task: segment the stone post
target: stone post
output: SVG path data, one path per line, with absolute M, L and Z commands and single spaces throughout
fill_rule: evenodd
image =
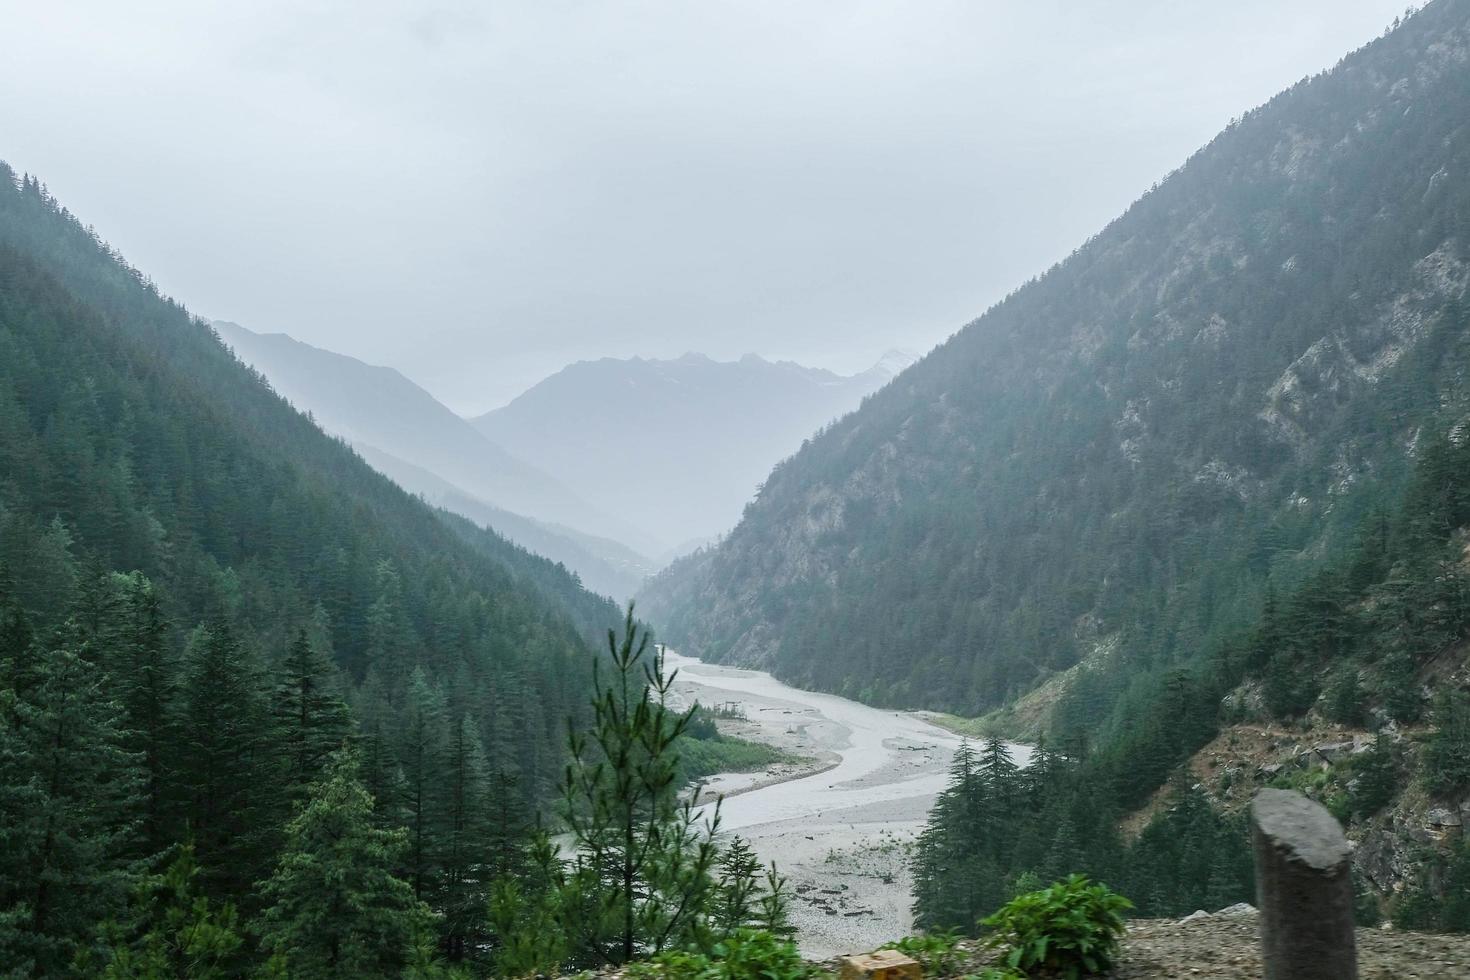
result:
M 1325 808 L 1294 791 L 1262 789 L 1251 803 L 1251 826 L 1266 980 L 1357 980 L 1353 886 L 1350 871 L 1350 850 L 1340 825 Z

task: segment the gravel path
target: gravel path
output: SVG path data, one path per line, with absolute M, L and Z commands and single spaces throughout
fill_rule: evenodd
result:
M 1263 975 L 1256 916 L 1212 917 L 1186 922 L 1170 920 L 1138 920 L 1130 924 L 1123 961 L 1114 975 L 1122 980 L 1157 980 L 1176 977 L 1205 977 L 1223 980 L 1253 980 Z M 1404 980 L 1408 978 L 1470 978 L 1470 937 L 1362 929 L 1357 934 L 1360 980 Z

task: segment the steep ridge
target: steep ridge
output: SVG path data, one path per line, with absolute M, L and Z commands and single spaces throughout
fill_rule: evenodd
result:
M 621 543 L 538 521 L 495 507 L 430 472 L 366 444 L 355 444 L 354 448 L 376 469 L 406 489 L 421 496 L 431 504 L 467 518 L 479 526 L 489 528 L 533 553 L 563 565 L 578 576 L 585 588 L 626 603 L 655 569 L 653 560 L 640 555 Z
M 351 357 L 302 343 L 284 334 L 259 334 L 233 323 L 216 320 L 212 326 L 241 359 L 265 376 L 276 391 L 302 411 L 309 412 L 324 429 L 355 444 L 365 444 L 431 472 L 479 499 L 505 510 L 627 540 L 637 546 L 646 536 L 588 503 L 578 491 L 494 443 L 416 384 L 392 368 L 370 365 Z
M 612 603 L 586 592 L 568 572 L 483 530 L 451 526 L 279 398 L 259 375 L 237 361 L 208 326 L 155 288 L 45 193 L 39 183 L 0 166 L 0 579 L 39 630 L 54 628 L 102 573 L 140 571 L 158 592 L 171 657 L 177 657 L 199 623 L 227 628 L 261 659 L 275 660 L 299 629 L 315 629 L 369 718 L 393 717 L 417 667 L 436 690 L 453 682 L 452 709 L 484 729 L 489 765 L 524 774 L 515 792 L 530 809 L 546 796 L 556 768 L 534 763 L 560 757 L 564 716 L 583 704 L 593 638 L 618 618 Z
M 472 420 L 487 437 L 571 486 L 587 486 L 596 504 L 660 536 L 664 551 L 687 552 L 687 542 L 708 540 L 731 529 L 771 466 L 798 449 L 805 437 L 855 407 L 911 359 L 896 351 L 868 370 L 851 376 L 748 355 L 735 362 L 720 362 L 695 353 L 674 360 L 604 359 L 573 364 L 541 382 L 504 407 Z
M 1369 510 L 1398 492 L 1423 429 L 1452 425 L 1466 414 L 1463 299 L 1470 263 L 1470 3 L 1438 0 L 1335 66 L 1243 116 L 1071 257 L 1006 298 L 775 469 L 726 541 L 672 566 L 646 587 L 642 607 L 670 642 L 706 659 L 771 666 L 782 679 L 886 703 L 980 712 L 1085 661 L 1127 674 L 1180 661 L 1254 617 L 1268 588 L 1286 588 Z

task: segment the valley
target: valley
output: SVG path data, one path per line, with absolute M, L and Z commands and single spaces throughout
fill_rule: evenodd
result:
M 803 954 L 818 959 L 895 940 L 912 932 L 912 877 L 907 863 L 936 796 L 949 782 L 949 766 L 961 738 L 912 714 L 873 707 L 832 695 L 794 689 L 763 672 L 702 663 L 699 659 L 668 652 L 665 669 L 679 671 L 674 689 L 686 703 L 737 706 L 747 719 L 735 724 L 733 733 L 814 760 L 811 766 L 764 784 L 760 774 L 729 774 L 706 781 L 707 793 L 728 793 L 720 811 L 720 829 L 746 838 L 764 862 L 774 862 L 793 888 L 792 919 Z M 1031 755 L 1027 746 L 1010 745 L 1013 760 L 1024 766 Z
M 1216 136 L 1142 181 L 1003 295 L 967 274 L 964 325 L 842 318 L 834 301 L 901 291 L 894 260 L 817 277 L 838 238 L 928 263 L 956 246 L 921 235 L 918 202 L 845 192 L 808 143 L 780 137 L 770 167 L 819 177 L 850 223 L 790 213 L 813 239 L 751 211 L 744 248 L 725 226 L 677 227 L 723 193 L 765 201 L 758 187 L 701 172 L 696 197 L 666 196 L 656 222 L 613 174 L 577 189 L 629 204 L 612 242 L 595 235 L 566 181 L 534 194 L 491 166 L 468 184 L 436 170 L 415 183 L 457 233 L 516 226 L 516 214 L 474 210 L 513 185 L 524 205 L 515 254 L 477 262 L 453 238 L 387 220 L 371 250 L 394 271 L 372 276 L 343 249 L 333 290 L 309 257 L 287 278 L 256 275 L 248 255 L 207 277 L 140 246 L 141 270 L 80 216 L 83 209 L 133 249 L 134 222 L 210 211 L 187 195 L 120 213 L 95 186 L 64 203 L 35 173 L 0 164 L 0 976 L 442 979 L 611 975 L 639 980 L 812 980 L 834 956 L 900 942 L 932 978 L 965 975 L 954 956 L 1004 944 L 1005 980 L 1058 975 L 1166 976 L 1195 958 L 1228 977 L 1271 955 L 1284 863 L 1309 852 L 1335 941 L 1297 944 L 1351 954 L 1353 929 L 1370 930 L 1363 976 L 1429 934 L 1470 931 L 1470 0 L 1432 0 L 1355 49 L 1270 80 Z M 946 203 L 957 225 L 1010 249 L 1028 225 L 993 208 L 1012 189 L 965 166 Z M 670 301 L 701 264 L 740 281 L 682 309 Z M 688 162 L 610 113 L 638 165 Z M 347 324 L 326 296 L 350 282 L 382 310 Z M 430 316 L 457 270 L 476 279 L 452 324 Z M 864 141 L 848 156 L 897 189 L 933 189 L 927 176 L 894 179 Z M 779 247 L 790 285 L 748 274 L 752 256 Z M 390 205 L 402 188 L 384 179 L 374 200 L 337 199 L 353 215 Z M 521 258 L 555 278 L 491 288 Z M 629 303 L 592 273 L 641 270 Z M 644 261 L 643 250 L 672 241 L 693 266 Z M 205 194 L 230 186 L 293 188 L 225 170 Z M 1113 50 L 1152 67 L 1174 40 Z M 193 302 L 277 330 L 267 333 L 193 313 Z M 1310 830 L 1310 842 L 1267 831 L 1273 813 Z M 1123 124 L 1161 75 L 1115 101 Z M 450 42 L 428 23 L 398 30 L 433 48 Z M 623 140 L 590 139 L 574 159 L 600 160 Z M 537 137 L 499 118 L 503 150 Z M 1202 15 L 1181 14 L 1201 43 L 1220 44 Z M 882 214 L 900 216 L 913 239 L 879 233 Z M 1418 975 L 1455 975 L 1455 950 Z M 1028 208 L 1071 210 L 1047 188 Z M 976 147 L 1022 146 L 999 129 Z M 524 173 L 561 174 L 548 155 Z M 1057 136 L 1076 121 L 1037 116 Z

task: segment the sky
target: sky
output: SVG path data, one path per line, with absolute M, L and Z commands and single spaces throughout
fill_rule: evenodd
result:
M 854 373 L 891 348 L 926 351 L 1027 279 L 1060 260 L 1241 113 L 1383 32 L 1404 0 L 831 0 L 500 0 L 489 2 L 90 0 L 44 3 L 0 0 L 0 159 L 41 178 L 63 203 L 190 310 L 398 368 L 465 415 L 492 409 L 571 361 L 603 357 L 760 354 Z

